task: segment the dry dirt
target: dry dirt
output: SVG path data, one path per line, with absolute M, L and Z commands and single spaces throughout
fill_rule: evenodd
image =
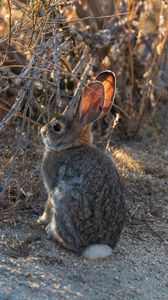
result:
M 107 299 L 122 300 L 126 299 L 149 300 L 168 300 L 168 244 L 167 240 L 168 224 L 168 209 L 167 205 L 168 197 L 168 128 L 166 124 L 168 117 L 165 116 L 163 122 L 161 119 L 159 131 L 149 127 L 143 131 L 143 138 L 132 141 L 113 142 L 111 150 L 115 161 L 125 185 L 127 192 L 126 202 L 128 218 L 119 242 L 111 257 L 101 260 L 89 261 L 66 251 L 53 242 L 47 239 L 45 232 L 45 226 L 37 225 L 36 220 L 43 210 L 46 194 L 40 178 L 40 163 L 43 146 L 33 139 L 31 147 L 27 148 L 22 147 L 18 156 L 22 158 L 27 150 L 27 157 L 23 159 L 21 165 L 18 157 L 16 169 L 5 199 L 1 206 L 0 213 L 0 251 L 1 255 L 0 266 L 0 300 L 39 299 L 76 299 L 103 300 Z M 7 163 L 11 157 L 13 141 L 16 131 L 12 126 L 13 135 L 7 136 L 6 132 L 1 135 L 1 180 L 4 179 Z M 33 148 L 36 152 L 32 154 Z

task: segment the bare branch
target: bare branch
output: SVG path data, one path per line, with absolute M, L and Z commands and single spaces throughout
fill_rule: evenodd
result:
M 78 101 L 79 96 L 84 85 L 84 83 L 86 80 L 88 74 L 95 62 L 95 59 L 92 58 L 91 54 L 88 54 L 88 56 L 86 56 L 87 61 L 88 61 L 85 68 L 82 76 L 80 80 L 74 93 L 74 95 L 71 101 L 69 106 L 67 108 L 66 112 L 70 113 L 68 114 L 73 114 L 76 107 L 77 107 Z
M 12 118 L 19 110 L 21 105 L 25 98 L 27 92 L 30 88 L 34 81 L 33 79 L 30 79 L 26 85 L 24 85 L 19 91 L 16 100 L 11 109 L 3 119 L 0 123 L 0 132 L 2 131 L 5 126 L 9 124 Z
M 54 53 L 53 57 L 54 67 L 54 78 L 56 83 L 57 83 L 56 100 L 56 106 L 58 110 L 61 104 L 60 99 L 60 84 L 59 71 L 58 67 L 59 53 L 59 43 L 58 34 L 58 30 L 59 14 L 57 13 L 55 13 L 54 27 L 53 31 L 54 43 Z

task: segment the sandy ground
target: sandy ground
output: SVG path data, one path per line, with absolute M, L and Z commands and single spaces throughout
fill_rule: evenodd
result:
M 117 143 L 112 148 L 113 156 L 126 187 L 127 193 L 126 201 L 127 205 L 127 221 L 119 242 L 112 255 L 106 259 L 89 261 L 66 251 L 53 242 L 47 239 L 44 225 L 37 225 L 36 220 L 44 208 L 45 193 L 44 188 L 37 188 L 30 201 L 25 197 L 19 205 L 14 203 L 12 207 L 2 205 L 0 212 L 0 251 L 1 255 L 0 266 L 0 300 L 35 299 L 39 300 L 46 299 L 75 299 L 104 300 L 108 299 L 121 300 L 125 299 L 150 300 L 168 300 L 168 244 L 167 240 L 168 226 L 168 139 L 167 130 L 164 133 L 153 137 L 146 136 L 138 141 Z M 35 168 L 38 176 L 38 162 L 37 160 Z M 30 186 L 32 178 L 28 183 Z

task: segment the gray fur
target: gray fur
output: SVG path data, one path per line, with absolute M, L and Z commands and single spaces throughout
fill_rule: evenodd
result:
M 125 209 L 123 199 L 123 191 L 119 176 L 110 156 L 86 142 L 86 144 L 72 147 L 73 139 L 76 146 L 77 133 L 82 137 L 81 131 L 76 131 L 75 137 L 71 139 L 71 146 L 67 149 L 67 142 L 64 150 L 64 142 L 61 149 L 59 139 L 63 140 L 67 139 L 62 136 L 64 133 L 49 135 L 52 131 L 51 127 L 55 120 L 52 120 L 49 124 L 42 128 L 42 133 L 43 137 L 48 138 L 50 147 L 46 147 L 43 158 L 42 167 L 42 172 L 45 185 L 49 194 L 49 202 L 50 210 L 47 203 L 45 208 L 51 211 L 48 228 L 49 236 L 61 243 L 65 247 L 77 253 L 82 253 L 87 246 L 91 244 L 106 244 L 114 248 L 122 230 L 125 216 Z M 59 151 L 57 148 L 57 142 L 59 145 Z M 55 223 L 53 220 L 55 217 Z
M 44 183 L 48 193 L 48 198 L 44 214 L 39 220 L 48 222 L 47 231 L 49 237 L 58 242 L 64 247 L 74 252 L 91 258 L 100 257 L 104 257 L 112 253 L 111 248 L 114 248 L 118 240 L 123 227 L 125 216 L 125 210 L 122 185 L 117 171 L 111 157 L 101 150 L 94 147 L 92 143 L 93 139 L 92 134 L 92 126 L 90 123 L 107 114 L 110 109 L 113 102 L 115 91 L 115 76 L 112 72 L 108 70 L 100 74 L 99 80 L 85 88 L 75 114 L 71 114 L 67 111 L 53 119 L 45 126 L 41 130 L 42 137 L 45 145 L 45 150 L 42 165 L 42 171 Z

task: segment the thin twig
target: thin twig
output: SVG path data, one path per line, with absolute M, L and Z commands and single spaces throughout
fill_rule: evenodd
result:
M 33 79 L 30 79 L 27 84 L 22 87 L 19 91 L 16 99 L 14 104 L 13 105 L 11 109 L 6 115 L 0 123 L 0 132 L 2 131 L 5 126 L 9 124 L 13 116 L 16 115 L 16 114 L 19 110 L 21 105 L 25 98 L 27 92 L 32 84 L 33 83 L 34 83 Z
M 88 20 L 92 19 L 90 20 L 94 19 L 92 20 L 97 19 L 105 19 L 112 18 L 116 17 L 123 16 L 130 14 L 131 12 L 128 11 L 128 12 L 117 14 L 105 15 L 101 16 L 103 15 L 99 16 L 89 16 L 78 19 L 75 19 L 69 20 L 70 23 L 82 22 L 84 20 Z M 66 23 L 67 21 L 61 21 L 61 23 Z
M 5 110 L 3 111 L 9 112 L 11 108 L 11 106 L 4 100 L 0 99 L 0 109 Z M 26 116 L 26 121 L 28 121 L 36 126 L 37 126 L 41 127 L 42 125 L 38 122 Z M 21 118 L 23 119 L 24 117 L 22 113 L 21 112 L 17 112 L 16 115 L 16 116 Z M 4 104 L 1 104 L 2 100 Z
M 59 47 L 58 30 L 59 14 L 55 12 L 54 29 L 53 28 L 54 45 L 54 53 L 53 57 L 54 67 L 54 78 L 56 83 L 57 83 L 56 100 L 56 109 L 60 110 L 59 109 L 61 105 L 60 98 L 60 85 L 59 70 L 57 66 L 58 66 L 59 54 L 60 54 Z
M 17 155 L 20 149 L 21 145 L 22 138 L 22 134 L 25 124 L 26 117 L 27 111 L 29 107 L 29 105 L 30 99 L 29 99 L 26 104 L 24 109 L 23 116 L 24 116 L 23 119 L 20 131 L 17 138 L 16 143 L 15 151 L 14 152 L 11 160 L 8 167 L 7 177 L 3 186 L 2 192 L 1 192 L 0 196 L 2 201 L 3 201 L 5 194 L 11 181 L 13 175 L 13 171 Z M 33 80 L 27 84 L 27 87 L 21 95 L 20 99 L 22 99 L 22 96 L 25 94 L 23 93 L 28 91 L 26 90 L 31 90 L 31 88 L 33 85 Z
M 24 84 L 23 86 L 19 91 L 14 104 L 13 105 L 11 109 L 6 115 L 0 123 L 0 133 L 6 125 L 8 125 L 14 115 L 18 112 L 27 92 L 34 81 L 34 77 L 32 77 L 25 86 Z M 17 85 L 20 84 L 21 80 L 22 77 L 26 77 L 28 75 L 32 68 L 35 70 L 36 65 L 38 65 L 40 54 L 40 53 L 44 51 L 44 45 L 43 40 L 37 49 L 34 55 L 27 66 L 23 69 L 21 73 L 17 78 L 15 82 Z
M 9 33 L 8 46 L 10 46 L 12 33 L 12 18 L 11 5 L 10 0 L 7 0 L 9 12 Z
M 88 63 L 87 63 L 82 76 L 80 80 L 74 93 L 74 95 L 72 99 L 68 108 L 67 109 L 68 113 L 73 114 L 74 112 L 74 110 L 77 106 L 77 102 L 81 92 L 82 87 L 83 89 L 84 83 L 86 80 L 88 74 L 95 62 L 95 58 L 94 60 L 90 54 L 88 54 L 87 59 L 88 59 Z
M 80 59 L 77 63 L 72 72 L 72 74 L 76 76 L 82 72 L 84 68 L 85 64 L 86 65 L 87 49 L 85 46 L 81 59 L 80 57 Z
M 119 121 L 120 117 L 120 116 L 117 112 L 116 114 L 112 127 L 111 125 L 110 133 L 106 146 L 106 150 L 110 149 L 109 148 L 110 143 L 112 134 L 114 129 L 117 125 Z
M 143 220 L 143 221 L 150 230 L 163 242 L 165 242 L 165 238 L 164 240 L 163 237 L 154 229 L 152 227 L 146 220 Z

